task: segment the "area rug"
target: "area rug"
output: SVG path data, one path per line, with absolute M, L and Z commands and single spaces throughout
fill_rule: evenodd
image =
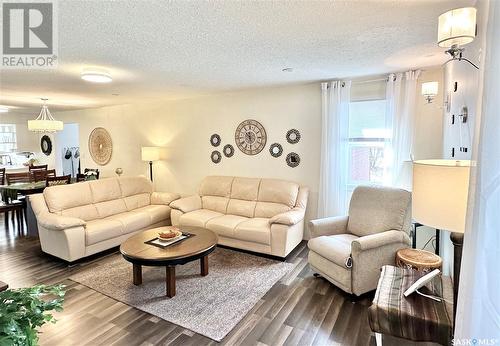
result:
M 135 287 L 132 283 L 132 264 L 117 256 L 104 264 L 89 268 L 69 278 L 117 300 L 217 341 L 222 340 L 266 293 L 273 285 L 294 268 L 295 264 L 282 262 L 218 247 L 209 257 L 209 276 L 200 277 L 200 262 L 196 261 L 176 267 L 176 296 L 168 299 L 165 295 L 165 267 L 143 267 L 143 284 Z

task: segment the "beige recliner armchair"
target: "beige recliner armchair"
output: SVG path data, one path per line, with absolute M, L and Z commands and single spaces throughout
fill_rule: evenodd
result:
M 313 270 L 344 291 L 358 296 L 369 291 L 376 289 L 381 267 L 385 265 L 395 265 L 395 254 L 399 249 L 409 247 L 410 243 L 409 235 L 411 224 L 411 193 L 405 190 L 385 187 L 367 186 L 359 186 L 354 191 L 351 198 L 349 209 L 349 216 L 341 216 L 315 220 L 310 221 L 309 225 L 312 239 L 308 241 L 309 253 L 308 261 Z

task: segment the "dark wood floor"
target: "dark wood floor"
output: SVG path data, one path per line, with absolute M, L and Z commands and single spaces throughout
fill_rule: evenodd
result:
M 68 267 L 67 263 L 41 253 L 38 240 L 21 236 L 13 229 L 5 230 L 3 219 L 0 215 L 0 280 L 8 283 L 12 288 L 27 286 L 39 283 L 64 283 L 68 288 L 63 312 L 56 314 L 58 324 L 43 327 L 40 339 L 42 345 L 215 345 L 217 342 L 124 304 L 68 279 L 73 274 L 84 268 L 101 264 L 120 254 L 114 252 Z M 322 278 L 314 278 L 307 264 L 307 247 L 303 244 L 286 260 L 297 264 L 296 269 L 277 283 L 273 287 L 227 337 L 220 344 L 227 345 L 375 345 L 375 339 L 370 330 L 367 319 L 367 309 L 373 297 L 367 296 L 353 303 L 350 297 Z M 384 340 L 384 345 L 402 345 L 401 340 Z

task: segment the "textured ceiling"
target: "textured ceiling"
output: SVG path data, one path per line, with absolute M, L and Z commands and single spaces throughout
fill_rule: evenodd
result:
M 17 111 L 24 111 L 38 107 L 40 96 L 48 97 L 51 108 L 56 110 L 86 108 L 143 101 L 154 98 L 175 99 L 228 90 L 316 81 L 325 79 L 371 75 L 410 68 L 438 65 L 445 58 L 442 50 L 436 47 L 437 17 L 441 12 L 472 3 L 464 0 L 366 1 L 244 1 L 96 1 L 69 1 L 59 1 L 58 15 L 59 25 L 59 67 L 54 70 L 1 70 L 0 75 L 0 104 L 22 107 Z M 101 85 L 84 82 L 78 77 L 81 69 L 90 66 L 104 67 L 110 71 L 114 79 L 113 83 Z M 293 67 L 293 73 L 281 72 L 284 67 Z

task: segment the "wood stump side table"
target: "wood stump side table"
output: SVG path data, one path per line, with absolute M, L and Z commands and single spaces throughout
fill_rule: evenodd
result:
M 442 265 L 442 260 L 439 256 L 428 251 L 416 249 L 406 248 L 397 251 L 396 256 L 396 265 L 401 268 L 412 269 L 420 271 L 429 272 L 435 269 L 441 269 Z

